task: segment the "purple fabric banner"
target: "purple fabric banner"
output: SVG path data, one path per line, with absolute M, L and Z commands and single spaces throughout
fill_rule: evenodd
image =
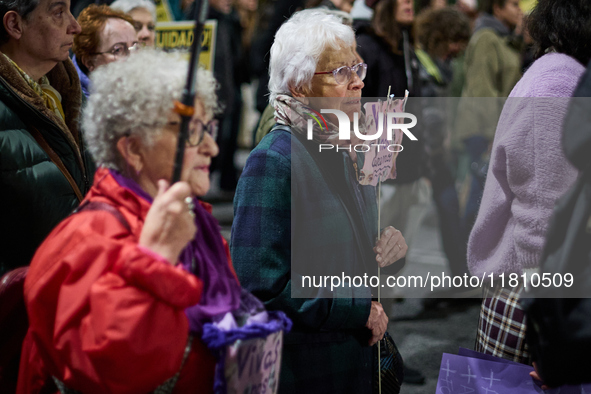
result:
M 529 372 L 533 371 L 533 367 L 505 360 L 464 349 L 459 350 L 464 355 L 443 354 L 437 386 L 435 394 L 461 394 L 465 393 L 486 394 L 531 394 L 535 393 L 556 394 L 576 394 L 591 393 L 591 384 L 579 386 L 566 386 L 544 391 L 539 386 L 539 382 L 535 381 L 529 376 Z
M 458 353 L 459 356 L 470 357 L 478 359 L 491 361 L 503 363 L 511 364 L 519 366 L 525 366 L 529 367 L 533 370 L 531 367 L 514 361 L 501 358 L 486 354 L 478 352 L 477 351 L 460 347 Z

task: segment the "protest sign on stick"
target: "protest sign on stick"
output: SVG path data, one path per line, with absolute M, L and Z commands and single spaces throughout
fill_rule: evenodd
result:
M 402 144 L 403 132 L 397 128 L 388 133 L 388 113 L 396 112 L 400 113 L 404 112 L 408 95 L 408 91 L 403 99 L 395 99 L 391 96 L 385 101 L 371 102 L 364 104 L 365 116 L 365 131 L 367 135 L 376 135 L 377 139 L 368 143 L 370 149 L 364 153 L 363 165 L 359 172 L 359 183 L 363 185 L 371 185 L 376 186 L 380 180 L 392 179 L 396 178 L 396 169 L 395 160 L 399 153 L 403 149 Z M 390 121 L 395 123 L 402 122 L 402 119 L 390 117 Z M 392 139 L 387 138 L 391 133 Z

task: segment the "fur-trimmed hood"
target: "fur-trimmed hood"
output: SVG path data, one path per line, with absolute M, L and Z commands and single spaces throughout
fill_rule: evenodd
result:
M 66 60 L 58 63 L 51 71 L 46 74 L 50 82 L 51 86 L 59 92 L 62 98 L 61 102 L 65 117 L 65 122 L 52 111 L 46 107 L 43 100 L 26 82 L 5 56 L 0 52 L 0 77 L 4 79 L 16 93 L 19 97 L 30 104 L 58 126 L 64 133 L 67 138 L 78 147 L 81 147 L 80 140 L 81 139 L 79 126 L 81 103 L 81 90 L 79 78 L 74 66 L 69 58 Z

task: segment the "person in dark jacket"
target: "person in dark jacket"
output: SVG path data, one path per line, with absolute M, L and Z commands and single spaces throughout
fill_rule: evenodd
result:
M 266 15 L 262 16 L 258 31 L 254 34 L 251 50 L 250 65 L 252 72 L 254 78 L 259 80 L 257 91 L 255 97 L 257 111 L 263 113 L 269 102 L 268 98 L 269 94 L 268 86 L 269 78 L 269 52 L 273 43 L 274 37 L 276 32 L 283 23 L 295 12 L 304 7 L 304 0 L 278 0 L 274 2 L 266 5 Z
M 212 162 L 212 173 L 219 173 L 219 188 L 223 192 L 220 196 L 232 195 L 236 187 L 237 179 L 237 170 L 234 163 L 234 157 L 238 146 L 237 141 L 239 130 L 242 105 L 242 99 L 240 87 L 243 66 L 240 62 L 242 50 L 240 21 L 229 0 L 211 0 L 207 19 L 217 20 L 214 67 L 214 75 L 220 86 L 218 91 L 220 102 L 223 108 L 223 113 L 217 116 L 220 130 L 217 138 L 217 142 L 220 149 L 220 155 Z M 195 2 L 186 15 L 186 19 L 194 19 Z
M 456 8 L 444 7 L 439 9 L 431 8 L 426 10 L 419 15 L 415 24 L 416 54 L 420 62 L 421 96 L 430 98 L 422 100 L 422 119 L 425 150 L 428 164 L 426 174 L 431 183 L 433 198 L 437 211 L 442 244 L 452 275 L 461 276 L 467 272 L 466 255 L 467 234 L 464 232 L 460 216 L 459 202 L 448 148 L 445 144 L 449 131 L 447 126 L 451 121 L 448 101 L 434 98 L 450 97 L 449 86 L 453 78 L 452 60 L 464 49 L 470 37 L 469 19 Z M 433 300 L 431 305 L 436 305 L 439 300 Z
M 28 265 L 37 247 L 53 228 L 79 204 L 92 181 L 91 163 L 86 157 L 78 124 L 81 100 L 80 83 L 75 69 L 68 56 L 75 34 L 80 33 L 80 27 L 69 10 L 70 0 L 41 0 L 37 3 L 22 0 L 10 1 L 1 0 L 0 13 L 3 19 L 0 31 L 0 188 L 1 225 L 0 230 L 0 274 L 16 267 Z
M 300 281 L 311 272 L 353 276 L 377 274 L 378 266 L 388 266 L 406 255 L 406 244 L 399 230 L 389 227 L 378 233 L 375 187 L 358 185 L 355 174 L 356 158 L 344 150 L 318 153 L 319 142 L 336 141 L 338 128 L 329 116 L 324 128 L 317 126 L 313 132 L 313 140 L 305 140 L 307 115 L 338 102 L 338 108 L 351 116 L 359 109 L 365 68 L 354 52 L 354 32 L 336 17 L 317 10 L 304 10 L 293 15 L 278 31 L 271 52 L 269 89 L 280 127 L 266 135 L 250 154 L 236 191 L 231 246 L 232 258 L 241 284 L 263 301 L 270 310 L 282 310 L 293 320 L 293 330 L 285 336 L 279 393 L 372 393 L 373 347 L 384 333 L 388 320 L 379 302 L 372 301 L 370 287 L 337 287 L 334 296 L 329 287 L 320 289 L 307 287 Z M 342 147 L 351 146 L 351 141 L 342 141 Z
M 370 25 L 360 28 L 357 35 L 358 53 L 368 66 L 368 71 L 363 92 L 364 97 L 378 97 L 385 98 L 391 86 L 390 93 L 400 98 L 405 96 L 405 91 L 409 90 L 409 97 L 420 96 L 419 81 L 419 64 L 412 47 L 411 30 L 414 17 L 412 0 L 379 0 L 368 3 L 375 9 Z M 391 182 L 397 186 L 397 200 L 410 193 L 414 196 L 412 200 L 417 201 L 419 192 L 428 201 L 428 194 L 423 193 L 424 185 L 420 184 L 424 171 L 424 149 L 422 145 L 422 138 L 418 136 L 418 141 L 410 141 L 404 137 L 402 144 L 404 149 L 397 157 L 397 178 Z M 412 234 L 408 234 L 402 230 L 406 225 L 408 207 L 400 209 L 394 207 L 399 202 L 384 200 L 382 219 L 389 223 L 395 223 L 408 237 L 407 241 L 411 244 Z M 413 113 L 413 109 L 407 107 L 407 112 Z M 415 128 L 413 132 L 419 130 Z
M 588 298 L 570 298 L 570 294 L 575 294 L 582 288 L 588 291 L 589 278 L 583 273 L 588 272 L 589 257 L 582 254 L 588 249 L 589 233 L 585 225 L 591 202 L 589 198 L 589 171 L 591 167 L 591 157 L 588 153 L 591 148 L 591 109 L 589 98 L 591 94 L 591 61 L 580 80 L 571 100 L 564 120 L 561 143 L 566 158 L 579 172 L 579 176 L 575 184 L 557 202 L 550 221 L 540 265 L 541 273 L 573 273 L 576 268 L 577 290 L 569 290 L 569 298 L 545 298 L 546 295 L 564 294 L 553 288 L 542 290 L 544 297 L 531 298 L 530 294 L 526 294 L 520 298 L 520 304 L 525 309 L 527 323 L 526 338 L 535 370 L 529 374 L 534 378 L 557 387 L 565 384 L 572 385 L 591 382 L 591 377 L 588 372 L 591 368 L 591 362 L 587 356 L 589 345 L 588 339 L 591 326 Z M 557 330 L 569 329 L 568 338 L 554 335 Z M 555 357 L 557 353 L 571 358 L 573 363 L 563 363 L 560 357 Z M 550 389 L 546 385 L 542 385 L 542 389 Z M 544 323 L 536 325 L 540 320 Z M 576 47 L 580 43 L 573 43 Z
M 419 63 L 412 45 L 412 27 L 414 20 L 413 0 L 366 0 L 366 4 L 375 10 L 370 25 L 360 25 L 357 29 L 357 49 L 360 56 L 368 64 L 368 73 L 362 95 L 367 98 L 385 98 L 388 92 L 398 98 L 404 97 L 407 90 L 410 97 L 420 96 Z M 422 122 L 413 129 L 418 141 L 410 141 L 407 137 L 403 138 L 402 144 L 404 148 L 399 154 L 396 160 L 397 175 L 396 179 L 387 181 L 383 188 L 384 192 L 381 201 L 381 221 L 393 225 L 403 233 L 410 249 L 419 223 L 430 198 L 429 186 L 423 178 L 426 172 L 426 156 L 421 129 Z M 405 365 L 404 383 L 424 384 L 425 378 L 420 372 Z M 382 302 L 387 313 L 391 313 L 392 305 L 392 295 L 386 295 Z M 418 115 L 419 108 L 411 98 L 405 111 Z M 410 222 L 409 213 L 413 205 L 419 206 L 418 220 Z M 381 274 L 393 275 L 391 268 L 386 268 Z
M 368 70 L 362 95 L 367 98 L 385 98 L 389 90 L 398 98 L 403 98 L 408 89 L 410 98 L 420 95 L 419 76 L 419 64 L 412 47 L 411 35 L 414 16 L 412 0 L 380 0 L 367 2 L 375 9 L 370 25 L 359 27 L 357 37 L 358 53 L 368 66 Z M 412 132 L 417 134 L 418 141 L 411 141 L 405 137 L 402 142 L 403 148 L 396 159 L 397 178 L 388 182 L 386 189 L 392 189 L 392 183 L 396 188 L 395 193 L 391 193 L 382 200 L 381 222 L 391 223 L 402 231 L 410 247 L 412 247 L 413 226 L 409 226 L 408 215 L 411 205 L 418 203 L 425 208 L 429 200 L 429 188 L 422 178 L 425 173 L 425 155 L 422 136 L 419 128 L 415 127 Z M 412 108 L 414 103 L 410 99 L 405 112 L 418 113 L 418 108 Z

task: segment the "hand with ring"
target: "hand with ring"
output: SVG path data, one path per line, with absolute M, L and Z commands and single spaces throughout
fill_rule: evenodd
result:
M 193 202 L 193 198 L 189 196 L 185 198 L 185 202 L 189 211 L 190 216 L 193 218 L 195 218 L 195 211 L 194 213 L 195 206 Z
M 400 231 L 391 226 L 389 226 L 383 230 L 373 250 L 376 255 L 376 260 L 381 267 L 385 267 L 397 261 L 405 256 L 408 249 L 406 242 Z
M 178 262 L 180 253 L 195 236 L 197 229 L 195 225 L 193 200 L 191 196 L 191 188 L 187 182 L 178 182 L 169 187 L 168 182 L 161 179 L 158 183 L 158 191 L 148 212 L 140 235 L 139 244 L 149 249 L 163 257 L 175 266 Z

